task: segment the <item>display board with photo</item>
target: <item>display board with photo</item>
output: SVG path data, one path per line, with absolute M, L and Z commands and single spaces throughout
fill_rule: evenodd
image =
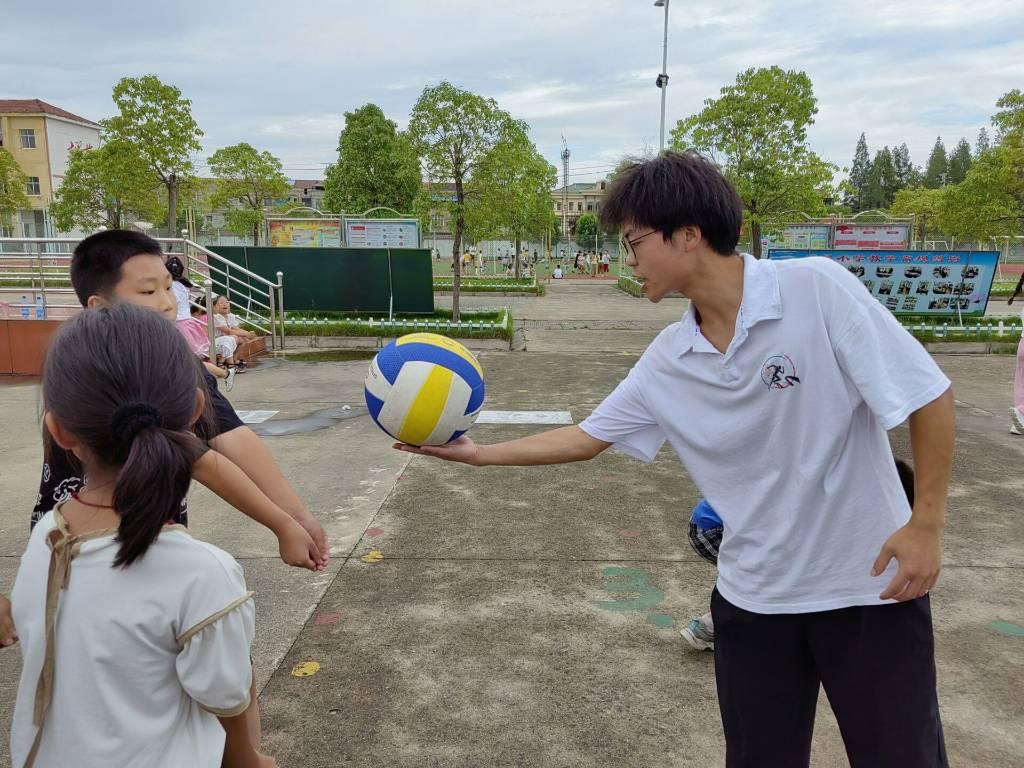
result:
M 814 257 L 829 258 L 844 266 L 857 277 L 877 300 L 896 314 L 981 316 L 985 314 L 988 298 L 996 271 L 998 256 L 997 251 L 927 251 L 770 249 L 768 258 L 775 260 Z

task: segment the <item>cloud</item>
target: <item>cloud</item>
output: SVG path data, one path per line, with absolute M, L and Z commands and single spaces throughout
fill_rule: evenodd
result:
M 438 4 L 401 0 L 374 4 L 353 0 L 309 0 L 301 5 L 255 0 L 244 5 L 186 0 L 158 4 L 97 1 L 89 5 L 54 0 L 43 15 L 33 6 L 18 3 L 5 12 L 5 44 L 0 50 L 4 97 L 37 97 L 96 120 L 111 114 L 110 91 L 120 77 L 152 72 L 183 90 L 205 132 L 203 159 L 222 146 L 244 141 L 279 155 L 291 175 L 306 176 L 334 159 L 344 113 L 372 100 L 403 128 L 422 87 L 445 80 L 486 96 L 530 124 L 533 142 L 558 169 L 563 134 L 572 150 L 573 181 L 596 178 L 623 156 L 658 144 L 661 94 L 653 82 L 661 68 L 663 13 L 648 0 L 519 0 L 509 3 L 450 0 Z M 864 131 L 872 150 L 906 141 L 916 162 L 924 163 L 937 134 L 951 147 L 963 135 L 973 142 L 1001 94 L 1024 83 L 1024 0 L 906 0 L 897 4 L 889 0 L 732 0 L 669 0 L 667 130 L 749 67 L 777 65 L 806 71 L 814 83 L 820 111 L 808 135 L 814 149 L 838 165 L 848 165 L 858 136 Z

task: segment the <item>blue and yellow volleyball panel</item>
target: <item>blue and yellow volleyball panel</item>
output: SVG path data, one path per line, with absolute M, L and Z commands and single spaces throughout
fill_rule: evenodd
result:
M 446 337 L 425 333 L 417 333 L 401 337 L 380 351 L 371 363 L 366 381 L 365 394 L 370 415 L 383 430 L 396 439 L 414 445 L 435 445 L 447 443 L 464 433 L 472 424 L 484 401 L 484 385 L 481 366 L 464 346 Z

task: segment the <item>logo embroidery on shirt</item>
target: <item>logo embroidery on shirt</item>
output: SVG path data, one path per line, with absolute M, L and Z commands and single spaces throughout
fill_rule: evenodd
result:
M 787 355 L 778 355 L 770 358 L 762 365 L 761 372 L 762 379 L 769 389 L 785 389 L 800 383 L 795 364 Z

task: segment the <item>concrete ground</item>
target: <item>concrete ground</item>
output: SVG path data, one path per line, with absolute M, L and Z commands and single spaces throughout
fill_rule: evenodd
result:
M 611 451 L 587 464 L 528 469 L 460 467 L 399 453 L 360 411 L 365 363 L 268 361 L 239 379 L 231 397 L 237 408 L 281 410 L 266 426 L 269 432 L 327 408 L 338 408 L 317 430 L 265 437 L 281 466 L 330 533 L 334 558 L 328 573 L 312 574 L 283 566 L 272 537 L 201 490 L 192 493 L 191 529 L 239 558 L 258 596 L 255 658 L 267 749 L 285 766 L 703 766 L 724 764 L 711 655 L 689 651 L 676 630 L 705 609 L 715 573 L 688 548 L 684 524 L 698 493 L 669 450 L 648 467 Z M 1006 356 L 945 356 L 937 360 L 954 382 L 958 403 L 958 444 L 945 540 L 944 573 L 933 595 L 940 694 L 951 764 L 991 768 L 1024 765 L 1024 695 L 1024 519 L 1021 515 L 1023 441 L 1007 434 L 1005 413 L 1012 386 L 1014 358 Z M 620 380 L 655 331 L 680 316 L 685 302 L 671 299 L 653 307 L 606 286 L 551 292 L 520 314 L 530 321 L 587 325 L 583 328 L 526 327 L 528 352 L 482 352 L 490 409 L 569 410 L 578 421 Z M 0 588 L 9 590 L 25 540 L 40 462 L 36 387 L 20 380 L 0 387 L 5 439 L 0 446 Z M 822 695 L 812 765 L 846 765 L 837 728 Z M 17 650 L 1 652 L 0 728 L 8 728 L 19 665 Z M 531 427 L 478 425 L 472 435 L 483 443 L 529 434 Z M 898 455 L 910 456 L 905 426 L 891 433 Z M 313 676 L 295 677 L 292 669 L 307 661 L 321 665 Z M 7 766 L 5 738 L 0 741 L 0 766 Z

